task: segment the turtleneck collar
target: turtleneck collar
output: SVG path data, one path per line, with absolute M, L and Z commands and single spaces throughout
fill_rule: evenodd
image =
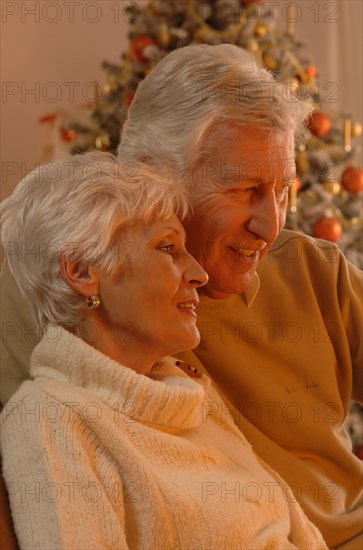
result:
M 193 428 L 202 423 L 202 404 L 205 397 L 205 390 L 209 387 L 210 381 L 204 374 L 201 378 L 192 379 L 176 366 L 174 358 L 166 357 L 152 367 L 149 377 L 138 373 L 133 370 L 120 364 L 108 357 L 65 329 L 59 326 L 48 326 L 42 340 L 36 347 L 32 355 L 30 372 L 32 376 L 55 380 L 84 389 L 110 407 L 125 412 L 129 410 L 133 420 L 169 431 L 176 431 Z

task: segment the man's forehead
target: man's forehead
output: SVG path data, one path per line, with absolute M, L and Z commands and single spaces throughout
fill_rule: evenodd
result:
M 262 183 L 267 181 L 271 182 L 276 180 L 290 180 L 296 176 L 296 170 L 295 161 L 293 158 L 288 161 L 281 162 L 277 160 L 269 162 L 252 162 L 241 164 L 237 163 L 233 168 L 230 166 L 221 167 L 220 174 L 221 181 L 229 182 L 244 181 L 253 181 Z
M 290 160 L 294 155 L 294 139 L 292 133 L 281 134 L 281 132 L 272 133 L 262 132 L 257 129 L 253 132 L 249 129 L 245 131 L 239 131 L 233 130 L 229 133 L 220 136 L 216 133 L 209 138 L 208 148 L 204 156 L 205 161 L 216 159 L 227 161 L 231 160 L 233 161 L 238 160 L 241 162 L 248 160 L 256 161 L 267 160 L 271 161 L 278 160 Z
M 283 177 L 293 177 L 295 172 L 294 143 L 292 132 L 283 133 L 279 131 L 274 132 L 249 128 L 234 128 L 218 142 L 216 133 L 213 137 L 208 151 L 204 156 L 201 168 L 204 175 L 214 175 L 221 179 L 236 179 L 236 174 L 241 178 L 248 174 L 248 179 L 252 178 L 256 180 L 277 177 L 281 178 L 281 172 L 285 172 Z
M 257 163 L 236 164 L 232 166 L 218 163 L 213 163 L 203 166 L 199 172 L 199 182 L 207 185 L 211 182 L 217 183 L 222 186 L 240 182 L 247 182 L 252 181 L 256 183 L 265 183 L 280 182 L 284 181 L 288 182 L 292 180 L 296 177 L 296 168 L 294 158 L 288 162 L 282 163 L 267 163 L 264 165 Z
M 239 140 L 228 140 L 220 147 L 218 147 L 218 151 L 221 153 L 229 152 L 237 155 L 242 159 L 246 158 L 258 160 L 262 158 L 277 159 L 284 159 L 294 157 L 294 143 L 292 139 L 286 139 L 282 142 L 278 140 L 270 139 L 261 140 L 249 139 L 244 139 L 240 138 Z

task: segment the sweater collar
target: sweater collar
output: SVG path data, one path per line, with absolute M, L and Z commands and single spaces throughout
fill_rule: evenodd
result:
M 206 391 L 211 381 L 204 375 L 200 378 L 192 379 L 175 365 L 175 359 L 168 357 L 164 358 L 151 369 L 150 376 L 139 374 L 113 360 L 61 327 L 53 325 L 47 328 L 44 337 L 34 350 L 31 359 L 30 373 L 35 378 L 40 377 L 58 381 L 84 389 L 111 408 L 129 416 L 135 421 L 161 428 L 168 431 L 176 431 L 193 428 L 202 422 L 202 406 Z
M 255 272 L 251 283 L 247 289 L 243 293 L 239 294 L 232 294 L 227 297 L 223 299 L 214 299 L 207 296 L 202 293 L 201 292 L 200 299 L 201 306 L 208 306 L 212 308 L 215 307 L 219 309 L 221 303 L 229 304 L 232 300 L 232 302 L 236 301 L 240 302 L 242 300 L 245 305 L 249 308 L 252 304 L 259 290 L 260 286 L 260 279 L 257 273 Z
M 257 273 L 255 271 L 253 279 L 250 286 L 248 287 L 244 293 L 244 299 L 247 307 L 251 306 L 258 292 L 260 285 L 260 279 Z

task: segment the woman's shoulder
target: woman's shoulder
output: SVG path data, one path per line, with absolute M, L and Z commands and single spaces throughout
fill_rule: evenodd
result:
M 8 432 L 12 433 L 16 430 L 20 434 L 24 432 L 34 432 L 38 430 L 44 431 L 44 426 L 59 423 L 61 420 L 67 423 L 67 419 L 76 418 L 79 409 L 80 410 L 92 400 L 87 392 L 82 389 L 58 380 L 52 380 L 39 378 L 35 378 L 24 382 L 4 406 L 0 415 L 0 419 L 2 434 L 5 438 Z

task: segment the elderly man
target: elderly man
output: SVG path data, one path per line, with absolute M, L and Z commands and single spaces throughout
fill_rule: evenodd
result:
M 287 480 L 307 514 L 319 527 L 331 547 L 361 548 L 362 512 L 361 496 L 362 464 L 352 455 L 349 438 L 343 426 L 352 399 L 360 400 L 362 395 L 362 273 L 346 261 L 335 245 L 284 230 L 289 187 L 295 175 L 294 142 L 312 108 L 310 100 L 293 97 L 244 51 L 232 45 L 209 46 L 197 45 L 176 50 L 161 61 L 140 85 L 123 131 L 118 157 L 124 160 L 142 159 L 146 162 L 169 166 L 190 197 L 191 212 L 186 224 L 188 248 L 209 274 L 209 284 L 203 288 L 198 313 L 202 342 L 194 352 L 183 356 L 186 361 L 207 370 L 230 406 L 222 410 L 212 403 L 206 413 L 212 415 L 232 414 L 257 453 Z M 238 491 L 231 486 L 226 492 Z
M 361 504 L 361 462 L 352 455 L 349 438 L 343 426 L 352 399 L 358 400 L 362 394 L 362 341 L 360 335 L 362 323 L 362 273 L 346 261 L 335 245 L 283 230 L 290 186 L 295 174 L 294 143 L 312 109 L 310 100 L 293 97 L 244 51 L 231 45 L 210 46 L 200 45 L 182 48 L 171 53 L 159 63 L 140 85 L 123 130 L 119 159 L 129 161 L 138 160 L 169 167 L 190 198 L 190 215 L 185 224 L 188 248 L 209 274 L 209 283 L 203 290 L 198 311 L 201 344 L 194 353 L 184 354 L 184 360 L 208 372 L 228 404 L 224 409 L 211 402 L 204 414 L 225 416 L 231 414 L 258 454 L 286 480 L 308 516 L 321 530 L 329 546 L 343 548 L 361 548 L 362 511 Z M 238 492 L 252 488 L 220 487 L 220 498 L 244 498 Z M 18 326 L 11 322 L 7 328 L 7 339 L 11 344 L 12 333 L 21 333 Z M 32 334 L 23 338 L 29 344 Z

